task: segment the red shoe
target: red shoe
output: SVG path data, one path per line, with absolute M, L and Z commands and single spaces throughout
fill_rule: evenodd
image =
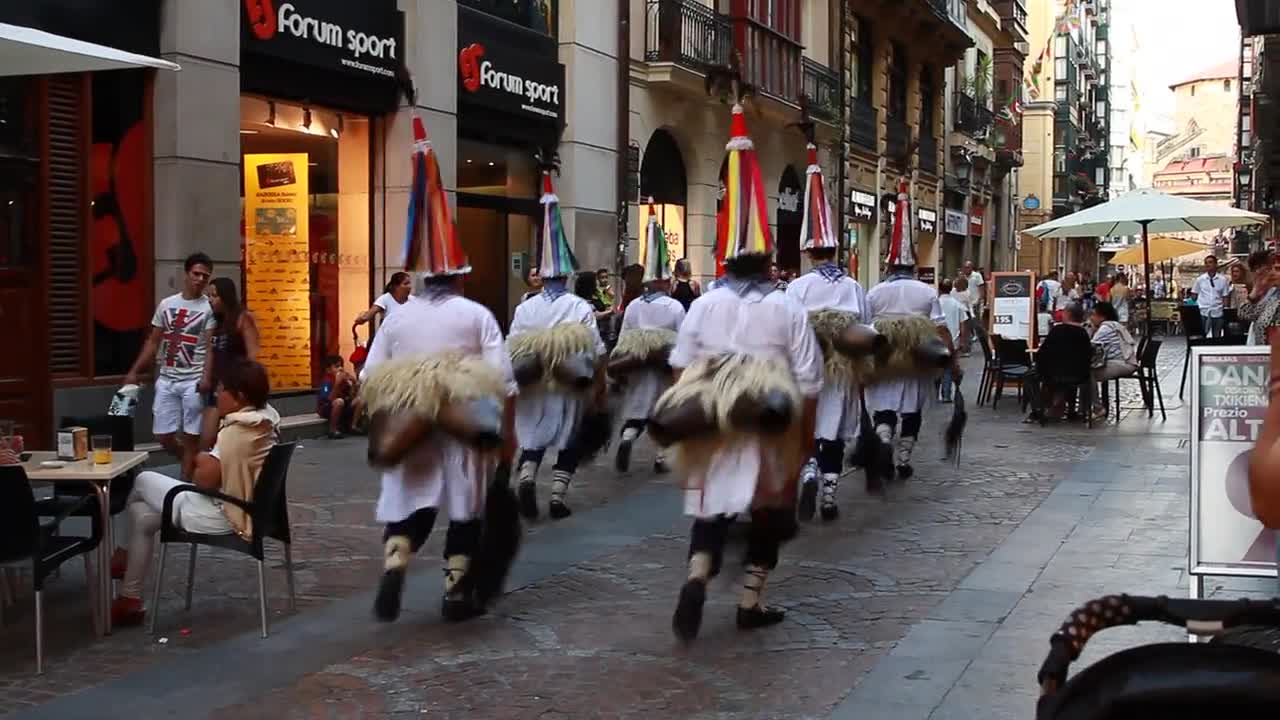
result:
M 111 576 L 113 580 L 123 580 L 127 569 L 127 551 L 123 548 L 116 548 L 113 552 L 111 558 Z
M 132 627 L 142 625 L 145 615 L 142 599 L 120 596 L 115 599 L 111 607 L 112 627 Z

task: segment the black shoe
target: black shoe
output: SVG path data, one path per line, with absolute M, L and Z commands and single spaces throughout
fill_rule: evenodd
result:
M 821 516 L 824 521 L 829 522 L 836 520 L 839 516 L 838 506 L 834 504 L 823 504 L 821 507 Z
M 337 440 L 342 439 L 346 436 L 341 432 L 329 432 L 327 435 L 328 439 L 333 440 Z
M 905 480 L 911 478 L 914 473 L 913 467 L 909 464 L 903 464 L 896 467 L 898 478 Z
M 739 607 L 737 611 L 737 628 L 744 630 L 761 628 L 777 624 L 783 621 L 785 617 L 785 610 L 778 608 L 772 608 L 758 605 L 750 609 Z
M 615 467 L 618 472 L 627 472 L 629 469 L 631 452 L 634 441 L 624 439 L 619 443 L 615 461 Z
M 448 622 L 461 622 L 484 614 L 484 609 L 480 607 L 468 597 L 452 598 L 447 594 L 442 599 L 442 617 Z
M 811 521 L 815 515 L 817 496 L 817 480 L 803 483 L 801 493 L 799 504 L 799 518 L 803 521 Z
M 894 465 L 893 462 L 893 450 L 891 445 L 886 443 L 880 449 L 878 456 L 874 461 L 875 465 L 875 472 L 883 482 L 888 482 L 893 480 Z
M 563 519 L 569 517 L 572 513 L 571 509 L 562 500 L 556 499 L 552 499 L 549 504 L 549 514 L 552 519 L 557 520 Z
M 521 516 L 528 520 L 536 520 L 539 516 L 539 511 L 537 503 L 536 486 L 535 482 L 521 482 L 518 487 L 518 497 Z
M 375 600 L 374 609 L 375 618 L 383 622 L 391 622 L 397 620 L 401 606 L 401 599 L 406 572 L 402 569 L 385 570 L 380 582 Z
M 702 618 L 702 611 L 706 596 L 706 581 L 691 579 L 686 582 L 682 588 L 672 622 L 673 630 L 680 641 L 688 643 L 695 639 L 698 633 Z

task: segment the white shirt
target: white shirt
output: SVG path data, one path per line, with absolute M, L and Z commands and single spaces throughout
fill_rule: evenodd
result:
M 207 297 L 203 295 L 194 300 L 185 298 L 179 293 L 165 298 L 158 304 L 152 319 L 152 326 L 160 330 L 161 336 L 157 349 L 156 364 L 160 377 L 177 382 L 199 379 L 204 369 L 208 343 L 208 335 L 216 325 L 211 305 Z
M 961 301 L 952 294 L 941 296 L 939 300 L 945 319 L 946 325 L 954 338 L 959 338 L 961 333 L 961 326 L 963 322 L 971 317 L 970 308 L 963 305 Z
M 742 296 L 724 287 L 710 291 L 693 302 L 682 326 L 669 361 L 673 368 L 686 368 L 698 359 L 724 354 L 748 354 L 785 360 L 791 368 L 800 391 L 807 397 L 816 397 L 822 388 L 824 376 L 823 360 L 805 308 L 785 293 L 775 291 L 765 295 L 754 289 Z
M 668 296 L 664 295 L 646 302 L 643 297 L 637 298 L 627 305 L 619 332 L 633 329 L 665 329 L 677 332 L 687 313 L 682 304 Z
M 971 305 L 976 306 L 982 302 L 985 297 L 985 293 L 983 289 L 985 282 L 981 274 L 975 270 L 969 274 L 966 278 L 969 284 L 969 288 L 968 292 L 971 300 Z
M 919 316 L 927 317 L 938 326 L 946 326 L 946 320 L 936 290 L 931 286 L 916 280 L 905 278 L 883 281 L 867 294 L 867 301 L 871 316 L 870 320 Z
M 810 272 L 789 283 L 786 294 L 797 301 L 809 312 L 832 309 L 851 313 L 861 320 L 865 317 L 866 292 L 857 281 L 845 275 L 833 283 L 818 272 Z
M 970 319 L 973 315 L 973 309 L 976 305 L 969 290 L 957 290 L 953 289 L 948 297 L 953 299 L 961 306 L 965 313 L 964 319 Z
M 593 306 L 584 299 L 567 292 L 559 296 L 553 301 L 548 301 L 546 293 L 539 292 L 516 307 L 509 334 L 511 338 L 530 332 L 547 329 L 562 323 L 578 322 L 591 328 L 598 356 L 608 351 L 599 333 Z
M 396 311 L 413 299 L 411 295 L 404 304 L 397 302 L 390 293 L 384 293 L 373 301 L 374 305 L 383 309 L 384 313 L 383 322 L 392 315 Z
M 1208 273 L 1203 273 L 1197 278 L 1190 291 L 1195 296 L 1201 315 L 1210 318 L 1218 318 L 1223 316 L 1223 301 L 1231 292 L 1230 283 L 1227 277 L 1217 272 L 1211 278 Z

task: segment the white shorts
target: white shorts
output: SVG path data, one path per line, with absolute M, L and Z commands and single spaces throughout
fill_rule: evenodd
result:
M 197 390 L 198 379 L 182 380 L 172 380 L 162 377 L 156 380 L 153 408 L 153 435 L 166 435 L 182 432 L 188 435 L 198 436 L 201 431 L 201 424 L 204 407 L 203 398 Z

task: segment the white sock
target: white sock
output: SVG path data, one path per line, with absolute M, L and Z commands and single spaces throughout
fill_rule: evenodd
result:
M 891 445 L 893 441 L 894 428 L 887 424 L 878 424 L 875 429 L 877 435 L 882 443 L 890 444 Z
M 825 506 L 832 506 L 836 505 L 836 498 L 839 482 L 839 474 L 833 473 L 824 473 L 822 476 L 822 504 Z
M 445 592 L 450 593 L 461 578 L 465 575 L 469 568 L 470 558 L 466 555 L 454 555 L 446 558 L 445 577 Z
M 639 429 L 634 427 L 627 427 L 623 429 L 621 437 L 623 441 L 630 442 L 635 440 L 639 435 Z
M 540 463 L 532 460 L 527 460 L 520 464 L 518 475 L 519 484 L 531 483 L 535 482 Z
M 409 537 L 397 535 L 387 539 L 384 546 L 384 570 L 404 570 L 407 566 L 412 555 L 411 543 Z
M 912 454 L 917 438 L 908 437 L 903 437 L 899 439 L 896 456 L 896 465 L 910 465 Z
M 691 555 L 689 562 L 689 572 L 688 579 L 705 581 L 709 579 L 713 565 L 712 557 L 710 553 L 706 552 L 696 552 Z
M 816 481 L 818 473 L 818 468 L 816 459 L 811 457 L 806 463 L 802 470 L 802 474 L 801 477 L 803 482 L 811 483 Z
M 739 607 L 746 609 L 754 608 L 760 605 L 762 596 L 768 576 L 769 571 L 761 566 L 752 564 L 747 566 L 743 594 Z
M 572 474 L 563 470 L 553 470 L 553 481 L 551 491 L 551 501 L 556 501 L 563 502 L 570 482 L 572 478 Z

